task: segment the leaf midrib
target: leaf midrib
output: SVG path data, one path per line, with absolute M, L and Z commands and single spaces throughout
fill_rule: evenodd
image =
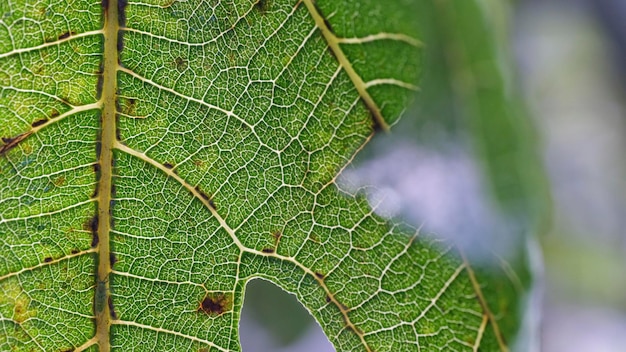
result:
M 119 23 L 118 0 L 109 0 L 102 3 L 106 6 L 103 10 L 104 16 L 104 34 L 103 81 L 101 97 L 102 108 L 99 153 L 98 160 L 100 167 L 100 172 L 98 182 L 98 227 L 97 232 L 99 240 L 98 245 L 98 254 L 96 280 L 94 300 L 94 308 L 96 319 L 96 335 L 99 351 L 110 352 L 110 336 L 111 314 L 109 305 L 111 301 L 109 276 L 111 272 L 110 252 L 111 210 L 110 206 L 111 200 L 113 164 L 113 145 L 116 139 L 116 102 L 118 55 L 118 43 Z

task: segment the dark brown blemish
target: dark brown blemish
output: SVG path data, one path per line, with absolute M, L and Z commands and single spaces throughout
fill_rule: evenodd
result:
M 271 0 L 259 0 L 255 3 L 254 8 L 259 11 L 261 15 L 265 15 L 267 11 L 271 6 Z
M 29 131 L 24 133 L 23 133 L 15 137 L 3 137 L 1 138 L 3 143 L 5 144 L 0 147 L 0 156 L 5 154 L 9 151 L 15 147 L 22 141 L 28 137 L 32 132 L 33 131 Z
M 376 133 L 383 131 L 383 129 L 379 121 L 376 117 L 376 116 L 371 107 L 364 102 L 365 105 L 369 112 L 371 121 L 373 122 L 372 127 L 373 131 Z
M 93 233 L 95 234 L 92 234 L 92 238 L 91 247 L 94 248 L 98 246 L 99 242 L 99 237 L 97 233 Z
M 323 280 L 325 277 L 325 275 L 319 272 L 315 272 L 315 275 L 318 279 Z
M 231 295 L 226 294 L 222 293 L 214 294 L 216 293 L 208 293 L 203 299 L 198 309 L 198 312 L 202 312 L 208 315 L 213 316 L 218 316 L 224 313 L 232 310 L 232 306 L 233 304 Z
M 49 119 L 40 119 L 35 121 L 30 125 L 34 128 L 42 125 L 49 121 L 47 120 Z
M 272 248 L 266 248 L 262 249 L 263 254 L 264 253 L 271 254 L 275 252 L 276 251 Z
M 273 234 L 272 235 L 276 242 L 277 242 L 281 239 L 282 235 L 282 232 L 280 231 L 275 231 L 271 233 Z
M 198 193 L 204 200 L 208 201 L 208 205 L 213 209 L 215 210 L 216 208 L 214 200 L 207 194 L 201 190 L 199 186 L 197 186 L 194 188 Z
M 201 190 L 199 186 L 197 186 L 194 188 L 203 199 L 208 200 L 210 199 L 208 195 Z
M 60 115 L 59 111 L 58 111 L 55 109 L 53 109 L 50 114 L 50 118 L 52 118 L 56 117 Z
M 98 216 L 96 213 L 84 226 L 84 228 L 92 233 L 92 238 L 91 247 L 95 247 L 97 246 L 99 242 L 98 229 L 98 225 L 99 221 Z
M 323 19 L 324 22 L 329 31 L 334 34 L 335 33 L 332 27 L 332 26 L 326 17 L 316 3 L 315 2 L 313 3 L 317 11 Z
M 94 163 L 92 166 L 92 168 L 94 172 L 95 173 L 99 173 L 100 171 L 100 164 L 98 163 Z
M 108 11 L 109 0 L 102 0 L 101 4 L 102 4 L 103 9 L 106 11 Z
M 45 263 L 49 263 L 54 259 L 51 257 L 46 257 L 45 259 L 44 257 L 44 261 Z
M 126 99 L 119 99 L 121 100 L 123 105 L 124 105 L 122 110 L 118 105 L 118 111 L 120 111 L 126 114 L 131 116 L 135 114 L 137 100 L 134 98 L 128 98 Z
M 80 251 L 77 249 L 72 249 L 71 252 L 71 254 L 78 254 Z
M 110 262 L 110 266 L 113 267 L 117 261 L 117 258 L 115 254 L 116 253 L 110 252 L 109 257 Z
M 119 128 L 115 128 L 115 132 L 116 140 L 121 142 L 122 140 L 121 133 Z M 119 125 L 119 115 L 118 117 L 118 121 L 116 121 L 116 125 Z
M 111 318 L 115 320 L 117 319 L 117 315 L 115 311 L 111 296 L 109 296 L 108 299 L 108 305 Z
M 174 63 L 176 67 L 179 71 L 185 70 L 186 69 L 188 65 L 188 61 L 187 60 L 180 57 L 177 57 L 174 61 Z
M 123 51 L 124 44 L 123 43 L 124 31 L 118 31 L 117 48 L 117 52 L 120 53 Z M 121 13 L 122 12 L 118 13 L 120 17 L 120 22 L 122 22 L 121 17 L 122 17 Z
M 164 167 L 168 169 L 172 169 L 173 167 L 174 166 L 170 163 L 167 162 L 163 164 Z
M 65 39 L 70 37 L 71 36 L 75 35 L 76 33 L 72 31 L 69 31 L 65 32 L 58 37 L 59 40 Z
M 103 86 L 104 77 L 103 74 L 99 73 L 98 76 L 96 87 L 96 98 L 99 99 L 101 98 Z
M 325 299 L 327 303 L 330 303 L 331 301 L 331 297 L 328 295 L 326 295 Z
M 126 0 L 118 0 L 118 14 L 119 26 L 121 27 L 125 27 L 126 16 L 125 9 L 127 5 L 128 1 Z M 120 34 L 124 33 L 122 32 L 124 31 L 119 31 Z

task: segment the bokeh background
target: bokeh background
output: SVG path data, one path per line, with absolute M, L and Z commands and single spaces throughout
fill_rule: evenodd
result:
M 618 352 L 626 350 L 626 127 L 626 0 L 416 0 L 424 4 L 414 18 L 421 23 L 425 45 L 424 72 L 417 101 L 393 129 L 394 134 L 377 136 L 342 176 L 343 185 L 374 185 L 368 197 L 381 216 L 401 218 L 414 225 L 460 242 L 471 252 L 473 242 L 486 243 L 503 256 L 523 249 L 528 254 L 535 278 L 526 307 L 527 314 L 517 348 L 521 351 L 572 352 Z M 334 351 L 321 330 L 295 298 L 269 283 L 257 279 L 248 285 L 241 324 L 243 352 Z M 476 250 L 473 259 L 479 261 L 482 253 Z

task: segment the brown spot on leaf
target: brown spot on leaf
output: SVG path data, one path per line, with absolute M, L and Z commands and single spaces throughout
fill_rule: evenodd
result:
M 134 115 L 136 108 L 137 104 L 137 100 L 134 98 L 123 99 L 123 110 L 122 112 L 129 115 Z
M 118 128 L 116 128 L 115 131 L 116 140 L 121 142 L 122 141 L 120 129 Z M 116 125 L 118 125 L 118 122 L 116 122 Z
M 71 254 L 78 254 L 80 251 L 77 249 L 72 249 L 71 252 Z
M 163 164 L 164 167 L 168 169 L 172 169 L 173 167 L 174 166 L 170 163 L 167 162 Z
M 208 293 L 202 300 L 198 309 L 198 312 L 202 312 L 208 315 L 213 316 L 218 316 L 232 310 L 233 302 L 231 294 L 225 293 Z
M 125 27 L 126 13 L 125 9 L 129 1 L 125 0 L 118 0 L 117 4 L 118 6 L 118 23 L 120 27 Z M 119 35 L 123 34 L 123 30 L 118 32 Z
M 109 256 L 110 262 L 110 266 L 113 267 L 117 261 L 117 259 L 115 254 L 116 253 L 110 252 Z
M 92 234 L 92 238 L 91 247 L 95 247 L 97 246 L 99 242 L 98 229 L 98 221 L 99 223 L 98 215 L 96 214 L 89 220 L 84 224 L 84 229 L 90 231 Z
M 276 251 L 272 248 L 266 248 L 262 249 L 263 254 L 264 253 L 271 254 L 275 252 Z
M 71 36 L 76 34 L 75 32 L 71 31 L 67 31 L 60 35 L 59 35 L 58 39 L 60 40 L 68 38 Z
M 59 111 L 55 109 L 52 109 L 50 113 L 50 118 L 52 118 L 56 117 L 60 115 Z
M 19 135 L 15 137 L 3 137 L 1 138 L 4 145 L 0 146 L 0 156 L 5 154 L 9 151 L 15 147 L 22 141 L 32 134 L 32 130 L 27 132 L 26 132 Z
M 60 176 L 51 181 L 57 187 L 58 187 L 62 186 L 65 182 L 65 178 L 64 176 Z
M 52 257 L 46 257 L 45 259 L 44 257 L 44 262 L 47 263 L 51 262 L 53 259 Z
M 98 163 L 94 163 L 92 166 L 94 172 L 96 173 L 100 172 L 100 164 Z
M 325 277 L 325 275 L 319 272 L 315 272 L 315 275 L 318 279 L 323 280 Z
M 195 189 L 196 191 L 203 199 L 208 200 L 209 200 L 209 196 L 201 190 L 199 186 L 196 186 Z
M 187 60 L 180 57 L 178 57 L 174 60 L 174 64 L 177 69 L 177 70 L 182 71 L 186 69 L 188 65 L 188 61 Z
M 98 187 L 96 187 L 98 186 L 94 187 L 94 190 L 91 196 L 92 199 L 95 199 L 98 195 Z
M 111 296 L 108 296 L 108 305 L 111 318 L 115 320 L 116 318 L 117 320 L 117 315 L 115 311 Z
M 96 87 L 96 98 L 100 98 L 102 94 L 103 85 L 104 77 L 102 74 L 98 74 L 98 77 Z
M 99 140 L 96 142 L 95 151 L 96 155 L 96 159 L 98 159 L 100 158 L 101 148 L 101 143 Z M 100 118 L 100 122 L 102 123 L 102 118 Z M 95 172 L 99 171 L 99 169 L 97 170 L 98 171 L 94 170 Z M 97 166 L 99 167 L 99 165 Z
M 199 186 L 197 186 L 193 189 L 205 200 L 208 201 L 208 205 L 213 209 L 214 209 L 215 211 L 216 207 L 214 200 L 206 193 L 201 190 Z
M 331 301 L 331 297 L 327 295 L 326 295 L 325 299 L 327 303 L 330 303 Z
M 49 120 L 47 119 L 40 119 L 35 121 L 30 125 L 34 128 L 35 127 L 36 127 L 40 126 L 44 124 Z
M 259 11 L 261 15 L 265 15 L 267 11 L 271 6 L 271 0 L 257 0 L 257 1 L 254 6 L 255 9 Z

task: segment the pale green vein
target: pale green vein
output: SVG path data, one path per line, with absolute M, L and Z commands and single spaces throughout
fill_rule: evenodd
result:
M 367 88 L 363 80 L 360 76 L 354 69 L 351 63 L 345 55 L 339 44 L 338 38 L 334 34 L 327 25 L 324 18 L 317 8 L 312 0 L 303 0 L 303 1 L 330 48 L 335 55 L 338 61 L 350 78 L 366 106 L 367 106 L 371 113 L 375 122 L 382 130 L 387 131 L 389 130 L 389 126 L 382 115 L 379 107 L 367 91 Z
M 36 51 L 51 47 L 60 45 L 61 44 L 75 39 L 97 35 L 104 34 L 104 30 L 95 30 L 71 35 L 65 38 L 54 41 L 44 43 L 36 46 L 25 48 L 17 49 L 4 53 L 0 53 L 0 59 L 1 59 L 15 55 L 29 52 Z
M 26 272 L 33 271 L 40 268 L 56 264 L 60 262 L 74 258 L 82 255 L 96 252 L 97 251 L 93 248 L 73 254 L 68 255 L 58 258 L 52 260 L 48 262 L 42 262 L 34 266 L 20 269 L 20 270 L 13 272 L 0 276 L 0 282 L 11 277 L 17 276 L 21 274 Z
M 229 350 L 218 345 L 210 341 L 199 338 L 191 335 L 187 335 L 180 332 L 151 326 L 130 321 L 116 320 L 112 320 L 111 323 L 115 325 L 122 325 L 129 326 L 142 329 L 154 331 L 160 333 L 168 334 L 180 337 L 197 342 L 202 343 L 223 352 L 228 352 Z
M 358 38 L 337 38 L 337 41 L 342 44 L 362 44 L 375 41 L 384 40 L 402 41 L 410 45 L 418 48 L 423 46 L 423 43 L 415 38 L 402 33 L 392 33 L 382 32 L 380 33 L 374 34 Z

